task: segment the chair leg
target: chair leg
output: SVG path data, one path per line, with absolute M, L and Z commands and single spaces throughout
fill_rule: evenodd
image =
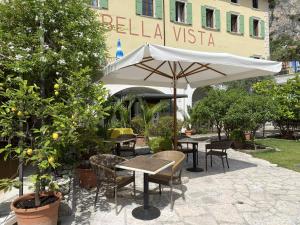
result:
M 170 193 L 171 191 L 170 196 L 171 194 L 170 198 L 171 206 L 171 212 L 173 209 L 174 204 L 173 199 L 173 181 L 170 185 Z
M 159 193 L 161 196 L 162 192 L 161 183 L 160 185 L 159 183 Z
M 207 154 L 205 157 L 206 170 L 207 172 Z
M 133 191 L 134 191 L 134 199 L 136 197 L 136 182 L 135 182 L 135 177 L 134 177 L 134 181 L 133 181 L 133 188 L 134 190 Z M 135 176 L 135 175 L 134 175 Z
M 221 157 L 223 169 L 225 172 L 224 160 L 222 156 Z
M 118 214 L 117 201 L 117 187 L 114 188 L 115 202 L 115 212 L 117 216 Z
M 228 158 L 226 154 L 226 159 L 228 170 L 229 168 Z
M 95 198 L 94 205 L 96 205 L 98 198 L 99 191 L 100 187 L 100 185 L 97 185 L 96 194 Z
M 182 195 L 183 200 L 185 200 L 185 196 L 183 188 L 183 184 L 180 178 L 180 184 Z
M 210 155 L 211 161 L 211 168 L 212 166 L 212 155 Z

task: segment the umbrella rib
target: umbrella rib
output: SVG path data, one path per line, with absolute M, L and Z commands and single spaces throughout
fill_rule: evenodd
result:
M 140 63 L 141 65 L 136 64 L 135 66 L 136 66 L 142 69 L 146 70 L 150 72 L 153 72 L 155 69 L 149 66 L 142 63 Z M 158 70 L 155 72 L 155 73 L 162 76 L 172 79 L 172 77 L 167 74 L 162 72 Z
M 190 76 L 194 74 L 203 72 L 209 70 L 209 68 L 204 68 L 204 69 L 201 67 L 199 67 L 198 70 L 191 72 L 189 72 L 189 73 L 182 76 L 180 77 L 185 77 Z
M 205 65 L 198 67 L 186 73 L 185 72 L 185 76 L 189 76 L 190 74 L 194 74 L 195 71 L 199 71 L 198 70 L 203 68 L 204 66 Z M 180 74 L 179 78 L 184 77 L 184 74 Z M 207 66 L 210 64 L 205 64 Z
M 168 61 L 168 64 L 173 76 L 173 77 L 177 77 L 176 76 L 175 72 L 174 72 L 172 67 L 170 61 Z M 173 78 L 172 77 L 172 79 L 173 79 Z
M 206 65 L 200 63 L 196 63 L 211 70 L 220 74 L 224 76 L 226 76 L 228 75 L 224 73 L 210 67 Z
M 187 71 L 194 65 L 197 63 L 194 62 L 190 64 L 182 73 L 185 73 Z M 180 77 L 181 73 L 179 73 L 179 75 Z
M 177 76 L 177 78 L 180 78 L 179 74 L 180 76 L 180 74 L 185 75 L 185 74 L 181 65 L 180 62 L 178 62 L 179 66 L 181 70 L 181 71 Z M 188 77 L 184 76 L 185 79 L 188 84 L 190 83 L 187 78 Z
M 152 75 L 158 71 L 160 70 L 157 70 L 167 62 L 165 61 L 163 61 L 160 65 L 155 68 L 154 71 L 153 71 L 143 80 L 145 81 Z

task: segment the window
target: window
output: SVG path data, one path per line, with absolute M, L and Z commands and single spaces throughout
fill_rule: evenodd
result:
M 231 0 L 232 3 L 236 3 L 237 5 L 238 1 L 239 0 Z
M 238 31 L 238 15 L 232 14 L 231 15 L 231 25 L 230 32 L 237 33 Z
M 214 28 L 214 10 L 210 9 L 207 8 L 206 11 L 206 27 L 210 28 Z
M 258 8 L 258 0 L 252 0 L 252 7 L 254 8 Z
M 149 16 L 153 17 L 152 16 L 154 15 L 153 10 L 153 0 L 143 0 L 142 5 L 142 15 Z
M 184 2 L 176 1 L 175 6 L 176 13 L 175 17 L 175 21 L 178 22 L 185 23 L 185 4 Z
M 201 6 L 201 13 L 202 27 L 217 30 L 215 31 L 220 31 L 221 25 L 221 21 L 220 10 L 209 6 Z
M 99 1 L 97 0 L 92 0 L 92 6 L 95 7 L 100 7 Z
M 92 7 L 103 9 L 108 9 L 108 0 L 91 0 L 91 3 Z
M 259 20 L 255 19 L 253 19 L 253 36 L 258 37 L 259 35 Z

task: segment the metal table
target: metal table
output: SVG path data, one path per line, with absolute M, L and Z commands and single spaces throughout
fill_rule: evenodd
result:
M 148 181 L 149 174 L 153 175 L 169 167 L 175 163 L 174 161 L 165 160 L 143 156 L 139 156 L 134 158 L 117 165 L 115 166 L 118 168 L 135 171 L 142 172 L 144 175 L 144 201 L 143 206 L 140 206 L 136 208 L 132 211 L 132 215 L 136 218 L 142 220 L 151 220 L 159 217 L 160 215 L 160 211 L 158 208 L 149 205 L 149 179 Z
M 115 143 L 116 145 L 115 152 L 116 150 L 116 155 L 120 156 L 120 154 L 121 144 L 125 144 L 124 143 L 136 140 L 136 138 L 120 137 L 118 138 L 112 138 L 105 140 L 104 141 L 104 142 L 108 142 Z
M 197 158 L 198 144 L 198 140 L 191 138 L 183 138 L 181 139 L 180 139 L 176 142 L 183 144 L 192 144 L 193 148 L 193 167 L 189 168 L 187 168 L 187 171 L 194 172 L 203 172 L 203 169 L 198 167 L 197 166 Z

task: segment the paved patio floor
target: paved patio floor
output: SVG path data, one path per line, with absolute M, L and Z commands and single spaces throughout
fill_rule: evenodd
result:
M 173 212 L 170 210 L 169 195 L 169 188 L 164 187 L 162 196 L 158 195 L 157 185 L 150 185 L 151 190 L 150 200 L 151 204 L 157 207 L 161 210 L 161 216 L 155 220 L 149 221 L 141 221 L 134 218 L 131 213 L 134 208 L 142 204 L 143 196 L 142 194 L 143 186 L 142 174 L 137 174 L 137 195 L 135 199 L 131 196 L 130 187 L 121 191 L 119 195 L 118 215 L 115 214 L 115 206 L 112 199 L 107 200 L 105 197 L 100 197 L 95 208 L 93 204 L 96 191 L 76 190 L 76 209 L 74 215 L 70 217 L 63 217 L 61 221 L 63 225 L 77 224 L 104 225 L 127 225 L 147 224 L 164 225 L 171 224 L 184 225 L 184 224 L 207 225 L 300 225 L 300 173 L 278 167 L 266 161 L 254 158 L 250 155 L 232 150 L 229 150 L 229 158 L 230 169 L 226 169 L 226 173 L 223 172 L 221 162 L 218 158 L 214 158 L 213 167 L 208 172 L 194 173 L 188 172 L 184 170 L 183 175 L 185 200 L 182 197 L 179 186 L 175 188 L 175 203 Z M 199 166 L 204 168 L 204 142 L 200 142 L 199 149 Z M 185 167 L 190 167 L 192 164 L 192 157 L 190 157 L 189 162 L 185 163 Z

